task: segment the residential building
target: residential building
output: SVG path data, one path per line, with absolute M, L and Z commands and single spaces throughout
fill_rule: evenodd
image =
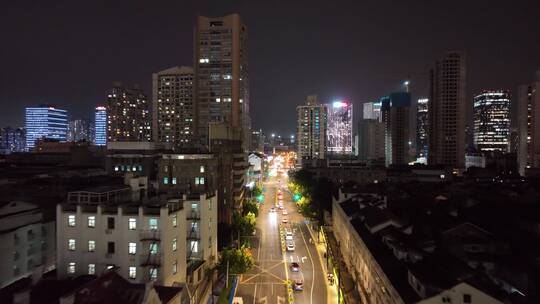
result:
M 262 181 L 263 176 L 265 168 L 264 155 L 258 152 L 249 153 L 248 158 L 249 167 L 247 186 L 251 188 Z
M 67 141 L 74 142 L 85 141 L 89 142 L 93 142 L 94 130 L 93 123 L 85 119 L 77 119 L 69 121 L 69 127 Z
M 26 134 L 26 150 L 28 151 L 34 148 L 36 140 L 44 138 L 57 140 L 63 142 L 67 141 L 68 127 L 68 115 L 66 110 L 55 107 L 51 105 L 45 105 L 43 104 L 38 106 L 26 108 L 25 124 Z
M 430 95 L 428 105 L 429 110 L 428 121 L 428 163 L 432 165 L 443 165 L 448 166 L 454 169 L 464 169 L 466 109 L 466 68 L 465 57 L 463 53 L 455 52 L 449 52 L 437 61 L 431 72 L 431 82 Z
M 98 146 L 105 146 L 107 143 L 107 112 L 106 107 L 102 106 L 98 106 L 95 108 L 94 123 L 94 144 Z
M 212 192 L 217 190 L 218 168 L 218 159 L 211 153 L 185 153 L 181 154 L 163 154 L 158 160 L 158 185 L 160 192 L 164 192 L 172 194 L 177 193 L 194 194 Z
M 336 184 L 343 184 L 349 182 L 355 182 L 359 184 L 365 184 L 378 183 L 386 180 L 386 171 L 384 167 L 378 166 L 370 166 L 367 162 L 351 157 L 342 158 L 327 158 L 323 160 L 316 159 L 304 161 L 301 168 L 314 174 L 314 178 L 325 178 Z
M 265 135 L 264 134 L 261 129 L 257 130 L 252 130 L 251 142 L 251 146 L 250 151 L 263 152 L 264 152 Z
M 247 44 L 248 38 L 247 27 L 242 23 L 239 14 L 233 14 L 214 18 L 201 16 L 198 17 L 194 33 L 194 52 L 195 88 L 194 95 L 197 113 L 196 118 L 196 131 L 202 145 L 208 146 L 209 136 L 209 123 L 223 122 L 234 128 L 239 129 L 242 135 L 243 149 L 248 150 L 251 132 L 249 81 L 248 49 Z
M 105 163 L 107 172 L 112 175 L 121 176 L 128 172 L 134 173 L 140 176 L 146 176 L 151 180 L 155 180 L 158 171 L 157 166 L 158 159 L 161 158 L 162 153 L 170 153 L 171 149 L 166 149 L 160 144 L 152 142 L 107 142 L 107 153 Z
M 400 92 L 398 93 L 392 93 L 390 96 L 381 98 L 381 117 L 385 130 L 385 160 L 386 166 L 395 165 L 403 165 L 408 163 L 409 122 L 410 97 L 410 93 L 406 92 Z
M 363 119 L 380 120 L 381 112 L 381 105 L 380 101 L 376 101 L 378 102 L 372 102 L 364 103 L 363 106 Z
M 536 74 L 536 81 L 527 85 L 521 85 L 518 90 L 517 108 L 518 148 L 518 159 L 519 171 L 522 176 L 526 174 L 527 169 L 540 168 L 540 92 L 540 69 Z
M 358 124 L 358 128 L 356 152 L 359 159 L 364 161 L 373 160 L 385 160 L 385 124 L 376 119 L 361 119 Z
M 307 101 L 305 105 L 297 106 L 297 156 L 299 160 L 308 159 L 324 159 L 326 155 L 327 125 L 327 105 L 321 104 L 318 103 L 316 95 L 307 96 Z
M 37 205 L 21 201 L 12 201 L 0 203 L 0 289 L 5 287 L 25 277 L 32 276 L 39 278 L 42 274 L 55 269 L 55 225 L 54 220 L 47 220 L 42 211 Z
M 510 92 L 506 90 L 486 90 L 474 97 L 474 144 L 477 149 L 482 152 L 496 151 L 505 152 L 510 152 L 510 107 L 511 101 Z
M 24 128 L 19 128 L 5 127 L 0 129 L 0 154 L 9 154 L 15 152 L 24 152 L 26 148 L 26 132 Z
M 353 106 L 351 102 L 345 100 L 341 101 L 336 101 L 328 106 L 327 115 L 327 152 L 333 154 L 352 154 L 353 138 L 352 126 L 353 120 Z
M 428 125 L 429 127 L 428 117 L 429 113 L 428 108 L 429 98 L 418 98 L 416 118 L 417 122 L 416 127 L 416 148 L 417 162 L 426 164 L 428 155 Z
M 119 141 L 138 142 L 151 141 L 151 118 L 149 112 L 150 107 L 146 96 L 136 84 L 133 88 L 124 87 L 120 82 L 115 82 L 112 89 L 109 92 L 107 100 L 107 141 L 112 142 Z
M 195 127 L 195 106 L 193 100 L 193 86 L 194 76 L 192 67 L 180 66 L 176 66 L 153 74 L 152 79 L 152 121 L 153 141 L 164 143 L 171 143 L 174 148 L 183 148 L 193 146 Z

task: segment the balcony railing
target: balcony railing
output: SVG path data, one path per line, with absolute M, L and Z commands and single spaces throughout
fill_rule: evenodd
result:
M 157 254 L 147 253 L 146 254 L 142 254 L 140 257 L 140 265 L 143 266 L 151 266 L 156 267 L 161 265 L 161 254 Z
M 153 229 L 149 230 L 141 230 L 140 233 L 140 240 L 154 240 L 156 241 L 161 239 L 161 232 L 160 230 L 156 230 Z

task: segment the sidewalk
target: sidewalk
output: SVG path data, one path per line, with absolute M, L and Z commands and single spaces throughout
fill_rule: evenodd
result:
M 310 226 L 311 225 L 307 225 L 309 233 L 310 233 L 311 239 L 315 241 L 315 246 L 317 250 L 317 254 L 318 258 L 323 270 L 326 284 L 327 302 L 328 304 L 332 304 L 334 303 L 339 304 L 338 291 L 336 284 L 330 285 L 328 280 L 326 276 L 329 272 L 324 257 L 326 253 L 326 247 L 324 242 L 318 242 L 318 232 L 314 232 Z

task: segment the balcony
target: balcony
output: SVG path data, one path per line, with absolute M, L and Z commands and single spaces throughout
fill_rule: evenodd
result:
M 192 212 L 188 212 L 187 216 L 187 220 L 200 220 L 200 213 L 197 211 L 190 211 Z
M 161 231 L 156 229 L 153 229 L 149 230 L 141 230 L 140 233 L 140 239 L 141 241 L 148 240 L 159 241 L 161 238 Z
M 146 254 L 142 254 L 140 257 L 140 266 L 154 266 L 152 267 L 160 266 L 161 264 L 161 254 L 157 254 L 147 253 Z

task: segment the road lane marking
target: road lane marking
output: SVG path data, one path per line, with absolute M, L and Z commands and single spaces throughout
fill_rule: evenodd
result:
M 253 299 L 253 303 L 256 303 L 256 295 L 257 287 L 257 283 L 255 283 L 254 292 Z
M 301 235 L 305 245 L 308 252 L 310 263 L 311 261 L 312 269 L 312 277 L 310 299 L 310 303 L 313 303 L 313 292 L 315 277 L 315 273 L 313 259 L 310 251 L 304 236 L 303 230 L 302 230 L 300 226 L 301 231 Z

